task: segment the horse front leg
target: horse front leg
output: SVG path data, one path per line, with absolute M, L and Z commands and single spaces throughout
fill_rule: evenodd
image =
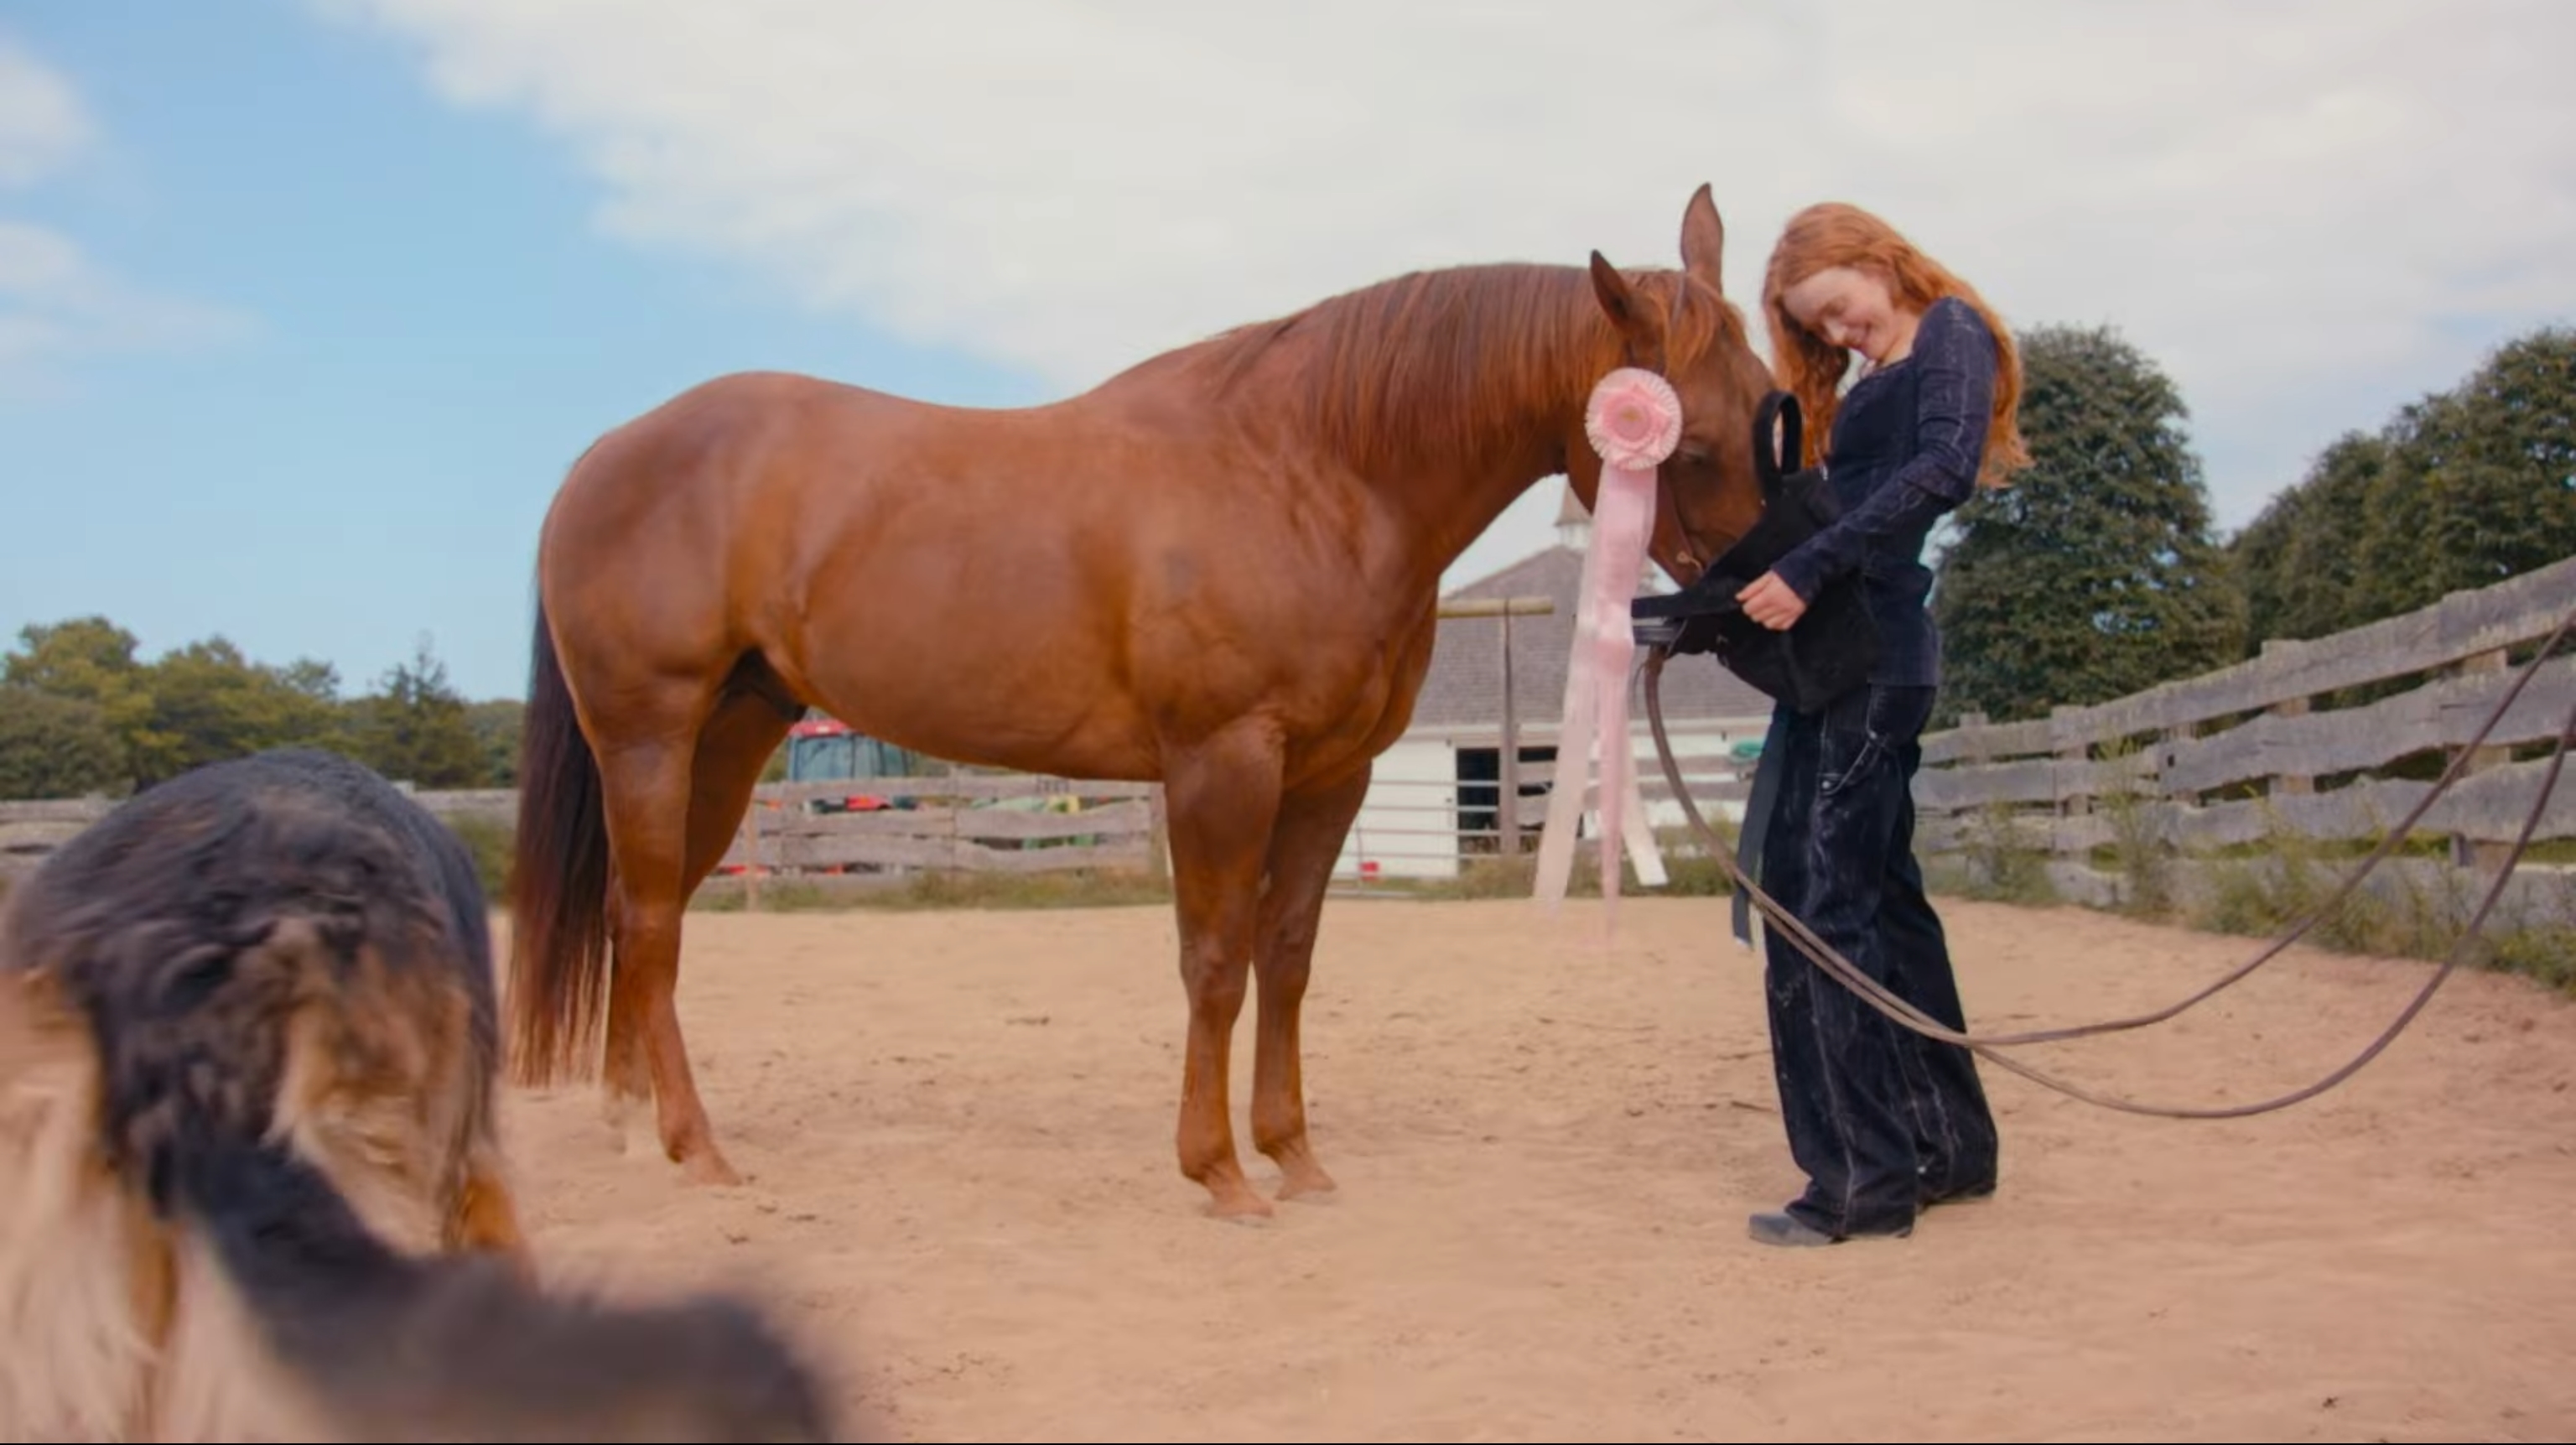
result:
M 1331 1193 L 1337 1184 L 1314 1158 L 1309 1140 L 1302 1083 L 1300 1022 L 1324 900 L 1334 864 L 1368 790 L 1372 768 L 1364 762 L 1355 773 L 1327 785 L 1307 789 L 1283 798 L 1269 851 L 1267 890 L 1262 899 L 1254 965 L 1259 993 L 1251 1116 L 1254 1143 L 1282 1172 L 1278 1197 L 1285 1200 Z
M 1273 1207 L 1252 1189 L 1241 1168 L 1229 1122 L 1230 1040 L 1243 1003 L 1254 940 L 1259 889 L 1280 797 L 1282 763 L 1276 735 L 1246 726 L 1173 754 L 1166 767 L 1165 795 L 1180 947 L 1180 970 L 1190 1005 L 1176 1143 L 1180 1172 L 1209 1191 L 1214 1216 L 1248 1221 L 1269 1216 Z

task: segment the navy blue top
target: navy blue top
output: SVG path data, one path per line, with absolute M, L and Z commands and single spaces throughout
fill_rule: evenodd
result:
M 1909 355 L 1864 377 L 1851 387 L 1837 410 L 1826 473 L 1845 515 L 1779 560 L 1773 569 L 1802 599 L 1811 601 L 1824 583 L 1857 567 L 1882 640 L 1871 683 L 1936 686 L 1940 680 L 1941 642 L 1925 603 L 1933 578 L 1920 558 L 1928 533 L 1941 516 L 1969 499 L 1982 463 L 2000 355 L 1991 332 L 1971 305 L 1947 296 L 1924 310 Z

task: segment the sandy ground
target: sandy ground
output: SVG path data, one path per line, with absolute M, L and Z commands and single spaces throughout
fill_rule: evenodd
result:
M 1305 1024 L 1311 1124 L 1341 1194 L 1251 1227 L 1212 1220 L 1171 1159 L 1184 1007 L 1166 910 L 690 917 L 680 1004 L 715 1125 L 746 1184 L 693 1188 L 649 1146 L 621 1152 L 588 1088 L 510 1098 L 531 1231 L 557 1271 L 654 1287 L 750 1277 L 780 1292 L 790 1317 L 905 1440 L 2545 1440 L 2576 1436 L 2575 1007 L 2509 977 L 2456 975 L 2392 1050 L 2323 1098 L 2253 1120 L 2173 1122 L 2103 1111 L 1987 1066 L 2006 1141 L 1999 1196 L 1932 1212 L 1910 1240 L 1777 1252 L 1746 1240 L 1745 1214 L 1782 1203 L 1795 1184 L 1774 1108 L 1756 963 L 1727 936 L 1723 901 L 1626 898 L 1607 952 L 1590 901 L 1550 925 L 1531 903 L 1332 903 Z M 2183 1018 L 2138 1034 L 2033 1049 L 2028 1061 L 2118 1094 L 2169 1104 L 2241 1103 L 2302 1085 L 2348 1057 L 2400 1010 L 2429 965 L 2298 950 Z M 1945 901 L 1973 1025 L 2026 1027 L 2131 1013 L 2179 998 L 2259 945 L 2092 915 Z M 1256 1182 L 1276 1179 L 1248 1142 L 1250 1007 L 1236 1037 L 1235 1129 Z

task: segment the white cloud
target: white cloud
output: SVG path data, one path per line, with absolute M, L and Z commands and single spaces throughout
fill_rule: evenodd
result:
M 45 227 L 0 219 L 0 374 L 31 371 L 36 365 L 82 351 L 160 349 L 210 344 L 238 336 L 246 321 L 230 311 L 144 291 L 102 269 L 72 238 Z
M 65 80 L 8 37 L 0 35 L 0 186 L 24 186 L 63 168 L 93 141 L 95 129 L 76 92 Z
M 79 241 L 55 228 L 0 214 L 0 388 L 18 391 L 44 390 L 56 383 L 58 364 L 76 354 L 186 347 L 220 342 L 243 333 L 248 319 L 232 311 L 155 293 L 125 280 L 91 256 Z M 0 187 L 29 188 L 72 169 L 98 139 L 98 128 L 72 83 L 8 37 L 0 34 Z
M 2257 7 L 2189 0 L 2117 8 L 2056 3 L 1612 4 L 1317 0 L 1295 6 L 736 0 L 720 5 L 593 0 L 314 0 L 326 12 L 372 20 L 418 45 L 433 86 L 457 104 L 523 112 L 582 156 L 606 189 L 601 220 L 626 238 L 734 257 L 821 306 L 1033 372 L 1069 392 L 1155 351 L 1415 266 L 1510 258 L 1671 263 L 1682 201 L 1706 179 L 1729 223 L 1728 280 L 1749 301 L 1772 234 L 1796 205 L 1831 196 L 1878 208 L 1978 285 L 2015 323 L 2109 321 L 2169 368 L 2188 398 L 2222 522 L 2240 523 L 2331 437 L 2465 371 L 2480 347 L 2461 333 L 2514 329 L 2576 309 L 2576 94 L 2554 73 L 2576 49 L 2576 8 L 2547 0 L 2297 0 Z M 1519 507 L 1473 557 L 1503 561 L 1543 537 L 1553 494 Z

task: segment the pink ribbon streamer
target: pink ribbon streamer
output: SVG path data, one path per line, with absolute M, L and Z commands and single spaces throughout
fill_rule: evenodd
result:
M 1641 368 L 1623 367 L 1603 378 L 1589 398 L 1585 420 L 1587 437 L 1603 461 L 1581 588 L 1550 802 L 1537 862 L 1536 898 L 1552 907 L 1562 901 L 1570 874 L 1574 841 L 1595 748 L 1600 759 L 1600 870 L 1607 922 L 1621 890 L 1619 851 L 1623 841 L 1639 852 L 1641 823 L 1623 812 L 1635 791 L 1633 745 L 1629 737 L 1627 671 L 1635 647 L 1628 605 L 1636 593 L 1646 558 L 1658 467 L 1678 445 L 1682 422 L 1679 398 L 1667 380 Z

